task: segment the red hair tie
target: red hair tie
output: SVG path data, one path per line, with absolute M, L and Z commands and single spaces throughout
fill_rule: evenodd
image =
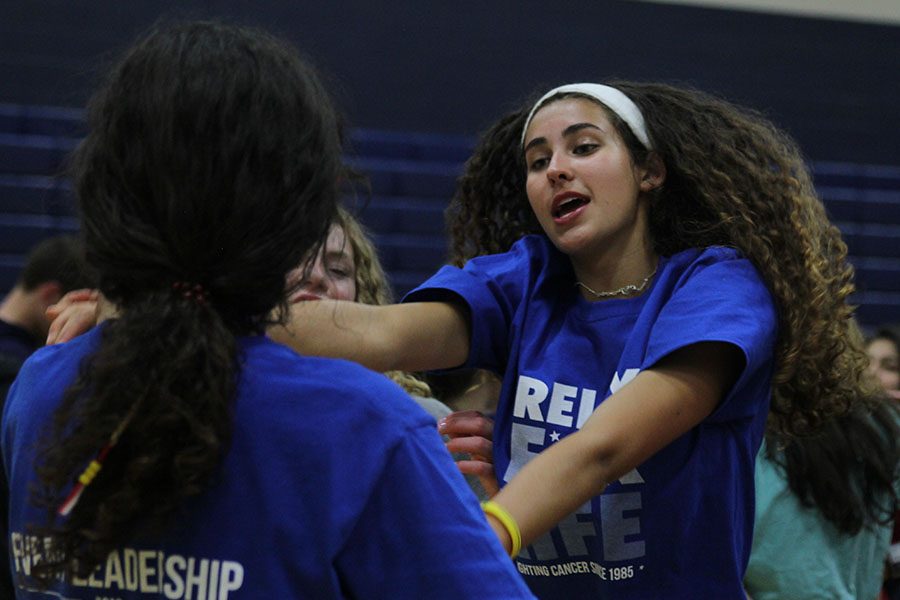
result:
M 193 300 L 202 305 L 207 303 L 208 297 L 208 293 L 202 285 L 198 283 L 194 283 L 179 281 L 177 281 L 172 284 L 172 288 L 177 294 L 181 294 L 184 298 Z

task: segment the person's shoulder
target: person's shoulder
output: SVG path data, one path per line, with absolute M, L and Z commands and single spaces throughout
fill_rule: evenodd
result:
M 331 358 L 304 356 L 265 337 L 260 337 L 243 345 L 244 355 L 241 378 L 248 386 L 247 391 L 279 411 L 290 405 L 324 420 L 335 419 L 345 422 L 390 423 L 392 427 L 407 428 L 429 423 L 428 415 L 415 404 L 400 387 L 383 375 L 348 360 Z
M 445 265 L 433 276 L 421 285 L 404 296 L 402 302 L 446 301 L 467 303 L 470 308 L 481 307 L 494 304 L 498 299 L 505 304 L 516 304 L 520 298 L 541 283 L 550 280 L 557 274 L 570 268 L 569 263 L 545 236 L 535 234 L 526 236 L 516 241 L 510 249 L 502 253 L 482 255 L 469 259 L 463 267 Z
M 44 380 L 54 379 L 60 370 L 76 368 L 80 362 L 81 358 L 98 346 L 100 335 L 100 327 L 95 327 L 87 332 L 66 342 L 40 347 L 25 360 L 19 372 L 19 378 L 35 375 Z
M 546 236 L 541 234 L 531 234 L 518 239 L 507 252 L 479 256 L 472 259 L 466 264 L 466 270 L 486 273 L 499 278 L 550 279 L 562 273 L 568 273 L 571 269 L 570 262 L 564 254 L 558 250 Z
M 3 409 L 5 415 L 40 415 L 55 404 L 65 388 L 75 379 L 82 361 L 97 345 L 100 336 L 99 328 L 95 328 L 67 342 L 40 348 L 28 357 L 19 369 L 14 382 L 10 388 Z
M 546 236 L 539 234 L 529 234 L 515 241 L 507 251 L 493 254 L 485 254 L 474 257 L 468 261 L 466 265 L 480 265 L 538 260 L 546 260 L 558 252 Z
M 705 277 L 709 277 L 722 280 L 727 279 L 744 280 L 755 287 L 765 287 L 760 273 L 749 259 L 738 249 L 725 246 L 710 246 L 702 248 L 690 248 L 679 252 L 667 258 L 661 269 L 680 277 L 683 282 L 701 274 Z
M 727 246 L 710 246 L 701 249 L 696 260 L 712 264 L 717 263 L 723 263 L 735 261 L 749 264 L 750 261 L 744 255 L 741 251 L 736 248 Z
M 676 316 L 678 330 L 673 332 L 679 338 L 685 338 L 689 329 L 705 336 L 714 331 L 718 337 L 728 332 L 727 338 L 751 353 L 758 353 L 761 359 L 769 352 L 777 331 L 777 312 L 774 299 L 761 275 L 750 260 L 737 249 L 723 246 L 687 249 L 669 257 L 660 276 L 666 281 L 657 294 L 666 295 L 665 309 L 670 317 Z
M 512 245 L 511 249 L 531 253 L 549 253 L 554 247 L 547 236 L 540 234 L 530 234 L 524 236 L 518 240 Z
M 660 269 L 660 279 L 664 281 L 656 293 L 667 296 L 666 307 L 683 315 L 694 315 L 706 325 L 714 323 L 752 324 L 752 330 L 774 330 L 777 320 L 775 302 L 762 276 L 752 263 L 738 249 L 722 246 L 688 249 L 666 258 Z M 749 315 L 749 319 L 735 319 L 738 314 Z
M 669 257 L 669 263 L 676 265 L 713 264 L 734 261 L 748 261 L 739 250 L 732 247 L 715 245 L 717 246 L 697 247 L 689 248 L 678 252 Z

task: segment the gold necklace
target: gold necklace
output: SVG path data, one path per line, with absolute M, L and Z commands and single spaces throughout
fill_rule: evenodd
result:
M 650 280 L 656 273 L 658 266 L 638 284 L 629 284 L 612 291 L 596 291 L 580 281 L 576 281 L 575 285 L 583 288 L 597 298 L 603 298 L 629 295 L 643 291 L 646 287 Z

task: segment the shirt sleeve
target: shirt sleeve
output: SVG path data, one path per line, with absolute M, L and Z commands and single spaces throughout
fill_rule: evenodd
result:
M 759 408 L 751 403 L 735 400 L 736 396 L 746 395 L 749 389 L 756 396 L 762 395 L 767 399 L 769 382 L 773 368 L 777 325 L 776 310 L 771 296 L 753 265 L 734 250 L 726 248 L 712 248 L 705 251 L 681 277 L 670 298 L 661 311 L 651 332 L 644 368 L 648 368 L 673 351 L 698 342 L 722 342 L 732 344 L 742 351 L 745 361 L 745 366 L 738 380 L 711 416 L 710 421 L 747 417 Z
M 462 269 L 450 266 L 442 267 L 437 273 L 404 297 L 402 302 L 432 301 L 459 302 L 468 309 L 470 330 L 470 352 L 465 367 L 486 369 L 501 373 L 505 369 L 509 356 L 510 332 L 518 312 L 527 300 L 527 296 L 535 278 L 546 262 L 546 250 L 541 247 L 540 241 L 530 236 L 518 242 L 506 253 L 478 257 L 471 260 Z
M 403 599 L 526 598 L 533 597 L 489 526 L 475 497 L 464 480 L 432 427 L 416 427 L 408 432 L 392 451 L 384 470 L 338 558 L 336 566 L 344 588 L 350 597 Z

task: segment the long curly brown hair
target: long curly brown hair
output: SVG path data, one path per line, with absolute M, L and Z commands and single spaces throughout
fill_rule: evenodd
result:
M 812 432 L 830 415 L 844 412 L 856 399 L 864 397 L 866 356 L 848 333 L 853 309 L 847 299 L 854 290 L 853 271 L 846 258 L 847 251 L 838 229 L 830 222 L 813 186 L 809 171 L 795 142 L 760 114 L 699 91 L 662 84 L 616 81 L 608 83 L 626 93 L 642 110 L 655 153 L 664 161 L 667 173 L 665 184 L 649 195 L 650 234 L 657 254 L 670 255 L 687 248 L 723 245 L 737 248 L 756 266 L 775 300 L 780 325 L 769 432 L 788 436 Z M 468 163 L 446 215 L 451 238 L 451 260 L 457 264 L 481 254 L 505 251 L 524 234 L 542 233 L 527 200 L 525 188 L 526 169 L 519 141 L 531 103 L 504 116 L 484 134 Z M 650 155 L 624 123 L 607 110 L 637 165 L 644 165 Z
M 847 535 L 856 535 L 862 528 L 892 523 L 897 504 L 897 496 L 894 485 L 900 454 L 900 408 L 895 400 L 885 397 L 873 397 L 850 407 L 848 411 L 826 420 L 813 435 L 774 440 L 772 435 L 767 435 L 766 458 L 782 468 L 789 486 L 802 505 L 818 510 L 826 520 Z
M 197 496 L 213 482 L 232 436 L 232 406 L 242 370 L 236 335 L 261 334 L 271 316 L 286 313 L 285 274 L 324 240 L 335 211 L 343 171 L 337 115 L 317 75 L 291 47 L 258 30 L 213 23 L 190 23 L 159 27 L 143 37 L 116 66 L 89 105 L 90 132 L 75 154 L 73 167 L 88 261 L 98 270 L 100 290 L 119 308 L 120 316 L 103 325 L 98 349 L 83 361 L 76 381 L 67 390 L 37 448 L 37 479 L 31 500 L 47 511 L 47 522 L 30 524 L 38 538 L 51 540 L 31 574 L 45 585 L 60 575 L 87 574 L 114 548 L 166 525 L 188 498 Z M 57 518 L 56 511 L 87 464 L 124 424 L 124 431 L 103 466 L 67 517 Z M 199 299 L 172 286 L 183 281 L 202 286 Z

